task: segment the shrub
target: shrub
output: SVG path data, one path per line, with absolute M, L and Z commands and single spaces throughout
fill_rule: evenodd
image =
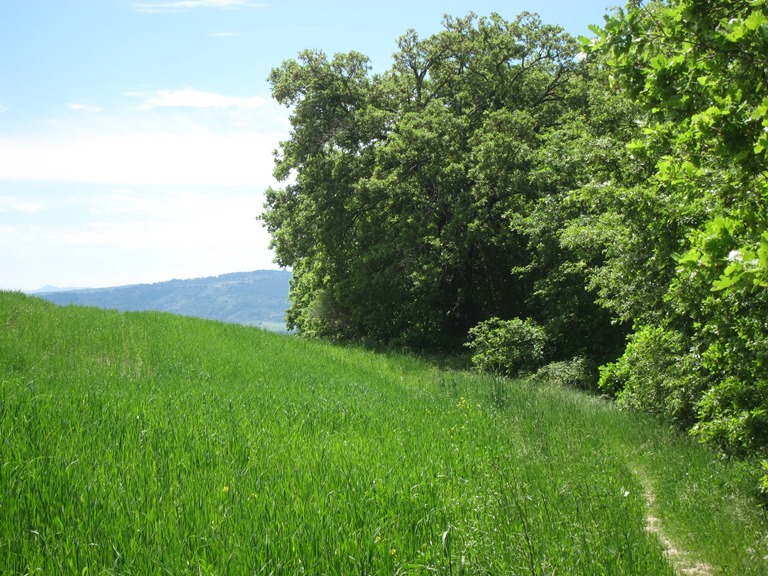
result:
M 583 357 L 578 356 L 569 360 L 552 362 L 542 367 L 535 373 L 534 378 L 540 381 L 561 386 L 576 388 L 584 390 L 592 390 L 597 380 L 597 369 L 590 361 Z
M 653 326 L 642 328 L 632 335 L 623 356 L 616 361 L 600 368 L 599 388 L 616 396 L 618 405 L 649 413 L 658 414 L 684 428 L 689 428 L 695 421 L 695 404 L 701 393 L 701 388 L 706 386 L 696 356 L 687 352 L 683 335 L 673 330 Z
M 328 290 L 318 290 L 302 317 L 301 332 L 303 336 L 333 340 L 342 340 L 357 336 L 351 318 L 347 310 L 341 306 Z
M 472 363 L 478 370 L 499 374 L 514 376 L 534 371 L 542 365 L 547 339 L 544 329 L 532 320 L 515 318 L 508 320 L 502 320 L 498 318 L 492 318 L 478 324 L 469 331 L 470 341 L 465 345 L 473 352 Z
M 717 445 L 725 452 L 742 456 L 758 454 L 764 456 L 768 451 L 768 401 L 766 401 L 768 390 L 765 379 L 745 381 L 734 377 L 728 377 L 708 389 L 697 404 L 699 421 L 694 425 L 692 432 L 704 441 Z

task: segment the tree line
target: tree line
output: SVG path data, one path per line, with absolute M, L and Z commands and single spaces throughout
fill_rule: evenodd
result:
M 355 51 L 331 56 L 309 49 L 274 69 L 269 78 L 275 100 L 291 109 L 291 134 L 275 153 L 275 175 L 285 185 L 267 190 L 263 222 L 271 234 L 277 262 L 293 269 L 288 325 L 304 336 L 383 343 L 416 349 L 457 351 L 468 344 L 479 367 L 509 373 L 532 370 L 547 363 L 576 361 L 595 368 L 593 386 L 616 397 L 621 405 L 656 413 L 730 454 L 768 457 L 768 183 L 768 9 L 764 0 L 675 0 L 660 2 L 633 1 L 607 15 L 593 38 L 577 38 L 527 12 L 508 22 L 499 15 L 446 17 L 442 31 L 424 39 L 411 30 L 401 37 L 390 69 L 375 74 L 367 57 Z

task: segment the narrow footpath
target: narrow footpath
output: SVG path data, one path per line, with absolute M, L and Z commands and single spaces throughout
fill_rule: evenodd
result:
M 654 513 L 656 506 L 656 498 L 648 478 L 638 470 L 634 470 L 635 475 L 643 487 L 647 510 L 646 521 L 646 530 L 657 538 L 663 547 L 667 558 L 678 576 L 714 576 L 715 572 L 710 564 L 696 560 L 691 554 L 680 547 L 665 533 L 661 521 Z

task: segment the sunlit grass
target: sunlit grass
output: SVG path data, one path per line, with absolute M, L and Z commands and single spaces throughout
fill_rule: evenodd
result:
M 713 459 L 705 449 L 669 435 L 650 420 L 621 414 L 605 401 L 567 390 L 436 369 L 412 357 L 380 354 L 313 343 L 251 328 L 154 313 L 118 313 L 76 307 L 60 308 L 16 293 L 2 293 L 0 305 L 0 573 L 213 574 L 600 574 L 673 575 L 657 536 L 646 531 L 646 484 L 652 484 L 666 529 L 705 560 L 723 566 L 722 574 L 766 574 L 766 518 L 741 492 L 744 473 Z

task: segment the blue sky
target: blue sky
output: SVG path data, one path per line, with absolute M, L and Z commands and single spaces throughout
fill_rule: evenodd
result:
M 98 287 L 188 278 L 273 267 L 268 235 L 256 219 L 262 208 L 264 189 L 272 184 L 272 150 L 288 136 L 288 111 L 271 101 L 266 79 L 271 69 L 308 47 L 334 52 L 357 50 L 369 56 L 376 71 L 388 68 L 399 36 L 412 27 L 424 38 L 440 30 L 443 15 L 465 16 L 471 10 L 483 16 L 495 11 L 510 20 L 523 10 L 538 12 L 545 22 L 559 24 L 575 35 L 588 34 L 587 24 L 600 24 L 610 1 L 452 0 L 367 1 L 353 0 L 0 0 L 0 289 L 31 290 L 44 285 Z

